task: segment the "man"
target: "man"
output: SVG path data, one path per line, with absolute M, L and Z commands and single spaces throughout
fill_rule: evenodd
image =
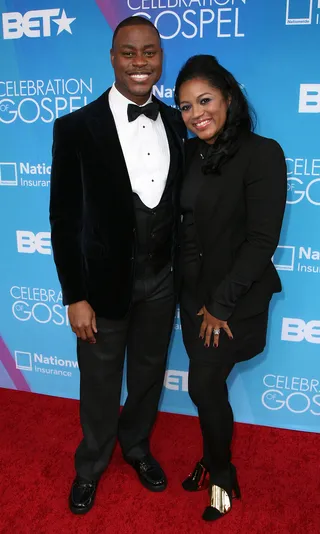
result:
M 152 491 L 163 491 L 167 483 L 165 474 L 149 451 L 149 435 L 156 417 L 162 387 L 175 307 L 173 283 L 173 269 L 177 215 L 177 194 L 182 165 L 182 142 L 186 133 L 178 112 L 152 97 L 151 88 L 160 79 L 162 68 L 162 52 L 158 30 L 146 18 L 132 17 L 119 24 L 114 34 L 111 52 L 111 60 L 115 75 L 115 84 L 98 99 L 80 110 L 56 120 L 54 132 L 50 211 L 54 257 L 72 329 L 77 335 L 77 351 L 80 373 L 80 417 L 84 437 L 75 454 L 76 477 L 72 486 L 69 503 L 72 513 L 85 514 L 93 505 L 98 481 L 108 464 L 118 435 L 125 460 L 135 469 L 143 485 Z M 127 349 L 127 382 L 128 396 L 120 416 L 119 409 L 124 360 Z

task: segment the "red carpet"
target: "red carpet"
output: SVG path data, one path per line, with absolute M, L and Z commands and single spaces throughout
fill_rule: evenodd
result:
M 239 480 L 243 496 L 241 501 L 235 501 L 232 512 L 216 523 L 207 524 L 202 521 L 201 514 L 207 502 L 207 493 L 189 494 L 182 490 L 180 482 L 200 455 L 200 435 L 196 418 L 161 413 L 152 439 L 152 450 L 165 469 L 169 479 L 169 487 L 163 494 L 150 493 L 140 485 L 133 470 L 123 460 L 117 447 L 110 466 L 100 483 L 94 508 L 85 516 L 73 516 L 68 510 L 67 499 L 73 475 L 73 453 L 80 437 L 78 422 L 78 402 L 74 401 L 0 389 L 1 415 L 0 437 L 1 447 L 0 470 L 1 483 L 0 500 L 0 534 L 135 534 L 172 533 L 259 534 L 316 534 L 320 532 L 320 434 L 302 433 L 241 424 L 236 425 L 234 444 L 234 461 L 238 468 Z

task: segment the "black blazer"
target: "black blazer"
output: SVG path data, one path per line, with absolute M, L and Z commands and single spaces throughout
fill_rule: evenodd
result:
M 273 293 L 281 291 L 281 283 L 277 272 L 271 260 L 279 240 L 287 193 L 287 179 L 285 158 L 282 149 L 276 141 L 250 133 L 241 136 L 239 148 L 233 157 L 221 167 L 220 173 L 209 175 L 205 179 L 196 199 L 194 212 L 195 226 L 200 247 L 201 267 L 198 284 L 198 307 L 205 305 L 211 314 L 222 320 L 227 320 L 231 317 L 244 318 L 258 314 L 266 309 Z M 186 142 L 186 167 L 187 167 L 200 141 L 196 138 Z
M 54 259 L 62 289 L 64 304 L 69 304 L 87 299 L 98 315 L 113 319 L 123 318 L 128 311 L 132 295 L 135 243 L 135 219 L 132 188 L 113 117 L 108 102 L 109 89 L 98 99 L 84 107 L 55 121 L 53 138 L 50 209 L 51 236 Z M 181 174 L 183 155 L 183 140 L 187 134 L 178 111 L 158 101 L 160 106 L 160 113 L 166 129 L 170 129 L 175 142 L 169 149 L 178 151 L 181 158 L 180 173 Z M 174 208 L 178 217 L 177 192 L 179 188 L 179 175 L 175 180 Z

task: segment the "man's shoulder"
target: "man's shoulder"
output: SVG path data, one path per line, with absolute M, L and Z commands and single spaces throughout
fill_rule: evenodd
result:
M 161 112 L 165 114 L 173 128 L 178 132 L 181 138 L 185 139 L 187 135 L 187 131 L 184 123 L 181 116 L 181 112 L 176 108 L 168 105 L 163 102 L 155 97 L 153 98 L 159 103 Z
M 156 101 L 160 104 L 160 108 L 168 114 L 175 120 L 182 120 L 181 117 L 181 113 L 176 107 L 172 106 L 169 105 L 160 100 L 155 97 L 154 97 Z
M 108 90 L 91 102 L 80 108 L 70 113 L 64 115 L 55 120 L 63 127 L 68 127 L 79 126 L 89 116 L 96 113 L 99 109 L 103 102 L 107 102 L 107 95 L 109 90 Z

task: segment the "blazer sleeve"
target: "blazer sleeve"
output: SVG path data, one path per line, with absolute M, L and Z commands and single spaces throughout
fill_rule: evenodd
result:
M 53 135 L 52 160 L 50 198 L 50 213 L 51 235 L 53 254 L 59 280 L 61 285 L 63 297 L 63 304 L 68 305 L 86 299 L 86 293 L 84 283 L 83 269 L 80 237 L 82 224 L 82 196 L 83 198 L 80 162 L 78 157 L 74 133 L 68 124 L 63 118 L 55 120 Z
M 246 222 L 246 238 L 237 253 L 232 269 L 216 289 L 210 301 L 206 306 L 210 314 L 222 320 L 227 320 L 232 314 L 237 304 L 238 299 L 248 291 L 254 282 L 260 279 L 271 260 L 279 241 L 287 194 L 287 177 L 285 157 L 280 145 L 272 139 L 265 139 L 256 149 L 248 169 L 245 192 L 247 217 Z

